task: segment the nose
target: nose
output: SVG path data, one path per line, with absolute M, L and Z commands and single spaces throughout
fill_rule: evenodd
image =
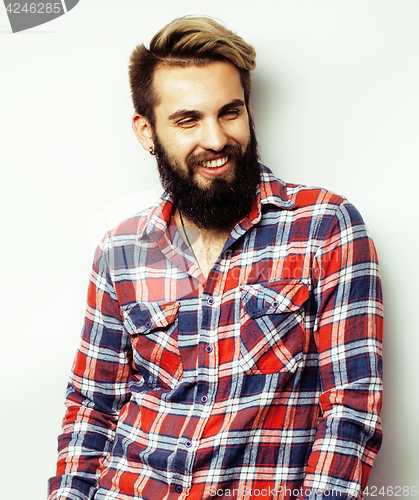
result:
M 202 127 L 201 145 L 204 149 L 216 151 L 220 151 L 227 145 L 228 141 L 228 136 L 226 132 L 218 120 L 206 120 Z

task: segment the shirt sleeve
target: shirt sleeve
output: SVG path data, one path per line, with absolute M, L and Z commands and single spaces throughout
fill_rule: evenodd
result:
M 57 475 L 49 480 L 49 493 L 48 500 L 86 500 L 94 497 L 99 476 L 113 443 L 118 416 L 122 407 L 129 398 L 128 382 L 131 358 L 131 346 L 123 330 L 119 306 L 102 245 L 96 250 L 88 292 L 86 312 L 80 347 L 76 354 L 67 391 L 66 404 L 67 408 L 63 422 L 62 434 L 58 437 L 58 452 Z
M 382 349 L 383 319 L 382 296 L 376 251 L 360 215 L 354 207 L 345 201 L 333 217 L 319 228 L 322 243 L 317 252 L 313 268 L 317 314 L 314 336 L 318 348 L 321 384 L 320 413 L 316 436 L 307 465 L 304 486 L 298 499 L 318 500 L 335 498 L 342 500 L 363 499 L 363 490 L 367 484 L 374 458 L 380 448 L 382 436 L 380 418 L 382 403 Z

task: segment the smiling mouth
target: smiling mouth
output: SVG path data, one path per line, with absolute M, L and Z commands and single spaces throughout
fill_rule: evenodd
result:
M 227 155 L 226 157 L 215 160 L 203 162 L 202 165 L 205 168 L 213 169 L 221 167 L 227 163 L 229 159 Z

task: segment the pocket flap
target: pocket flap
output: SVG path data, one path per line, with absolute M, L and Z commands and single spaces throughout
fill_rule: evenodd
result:
M 243 285 L 241 287 L 241 295 L 242 305 L 247 314 L 255 318 L 259 317 L 266 314 L 281 314 L 299 309 L 308 298 L 309 294 L 307 285 L 297 279 L 284 279 L 275 281 Z
M 132 335 L 139 334 L 146 334 L 154 330 L 163 328 L 174 322 L 180 305 L 180 302 L 167 302 L 163 303 L 149 302 L 147 303 L 136 303 L 123 306 L 122 311 L 124 318 L 124 326 L 127 332 Z

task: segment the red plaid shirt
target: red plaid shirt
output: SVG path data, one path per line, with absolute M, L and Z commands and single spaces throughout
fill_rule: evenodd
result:
M 67 409 L 59 442 L 58 475 L 50 480 L 50 500 L 67 499 L 168 500 L 225 498 L 250 499 L 360 499 L 380 444 L 382 308 L 381 291 L 375 250 L 358 211 L 343 198 L 324 190 L 281 183 L 263 165 L 257 202 L 249 216 L 234 228 L 206 281 L 174 225 L 171 200 L 164 195 L 158 205 L 122 223 L 107 234 L 95 254 L 81 345 L 76 356 L 67 395 Z

